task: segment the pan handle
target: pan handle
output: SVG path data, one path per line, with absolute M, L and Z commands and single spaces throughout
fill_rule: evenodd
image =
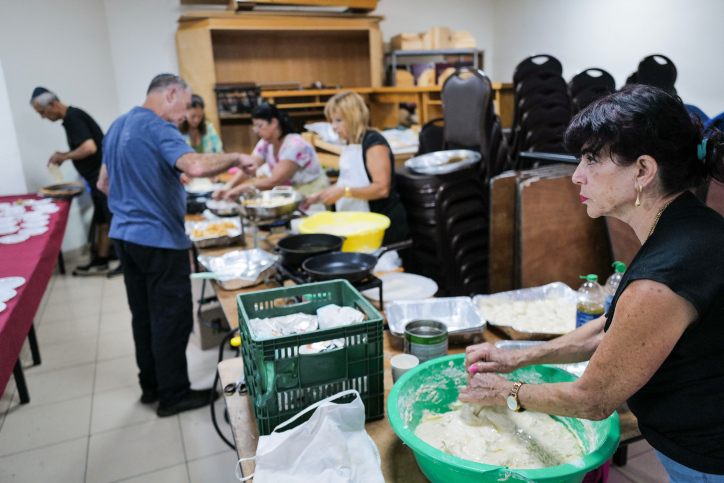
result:
M 406 240 L 404 241 L 384 246 L 372 253 L 372 255 L 378 258 L 383 254 L 389 251 L 396 251 L 412 247 L 413 243 L 412 240 Z

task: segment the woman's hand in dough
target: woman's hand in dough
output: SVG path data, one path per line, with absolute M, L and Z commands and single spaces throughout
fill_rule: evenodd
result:
M 344 196 L 345 192 L 345 188 L 340 186 L 337 184 L 333 184 L 323 190 L 318 194 L 322 202 L 326 205 L 333 205 L 340 199 Z
M 512 387 L 513 383 L 502 377 L 496 374 L 490 373 L 480 373 L 475 375 L 469 379 L 466 387 L 460 391 L 459 398 L 461 402 L 470 403 L 486 406 L 500 406 L 506 404 L 506 398 Z
M 465 367 L 467 374 L 496 372 L 499 373 L 509 373 L 519 368 L 515 351 L 500 349 L 489 343 L 484 343 L 466 347 Z

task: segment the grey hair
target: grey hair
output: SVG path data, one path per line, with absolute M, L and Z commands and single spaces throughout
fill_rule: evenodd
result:
M 160 74 L 154 77 L 149 86 L 147 93 L 148 94 L 155 90 L 165 90 L 171 87 L 176 86 L 180 86 L 185 90 L 189 90 L 189 86 L 184 79 L 177 75 L 171 74 Z
M 37 104 L 43 107 L 48 107 L 51 102 L 55 102 L 59 101 L 58 97 L 53 92 L 47 91 L 37 96 L 31 100 L 31 104 Z

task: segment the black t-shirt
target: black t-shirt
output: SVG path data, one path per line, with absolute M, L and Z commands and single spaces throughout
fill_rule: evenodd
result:
M 400 200 L 399 194 L 396 189 L 395 167 L 394 162 L 394 156 L 390 147 L 384 136 L 378 132 L 373 130 L 368 130 L 363 137 L 362 142 L 362 154 L 366 174 L 371 181 L 372 177 L 368 171 L 366 153 L 368 149 L 378 145 L 382 145 L 388 148 L 391 169 L 390 190 L 387 198 L 369 201 L 370 212 L 382 214 L 390 218 L 391 222 L 390 227 L 386 230 L 383 242 L 386 245 L 403 241 L 409 239 L 409 231 L 406 212 Z
M 79 160 L 73 160 L 73 164 L 81 176 L 93 187 L 98 179 L 102 163 L 102 143 L 104 135 L 101 129 L 95 121 L 84 111 L 75 107 L 69 106 L 65 117 L 63 121 L 63 125 L 66 131 L 68 144 L 71 151 L 75 149 L 89 139 L 93 139 L 98 150 L 92 155 Z
M 724 474 L 724 217 L 703 204 L 693 193 L 685 192 L 670 204 L 661 216 L 655 230 L 636 255 L 622 279 L 608 312 L 605 330 L 609 328 L 614 315 L 618 298 L 632 281 L 642 279 L 652 280 L 664 284 L 694 305 L 699 317 L 683 334 L 668 357 L 648 382 L 628 400 L 629 407 L 638 420 L 641 433 L 655 449 L 677 462 L 698 471 L 715 474 Z M 666 319 L 659 321 L 662 325 L 667 323 Z

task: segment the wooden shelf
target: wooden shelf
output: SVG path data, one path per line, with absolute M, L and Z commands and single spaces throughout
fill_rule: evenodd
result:
M 241 114 L 227 114 L 219 115 L 219 119 L 222 120 L 250 120 L 251 118 L 251 114 L 249 113 L 243 113 Z

